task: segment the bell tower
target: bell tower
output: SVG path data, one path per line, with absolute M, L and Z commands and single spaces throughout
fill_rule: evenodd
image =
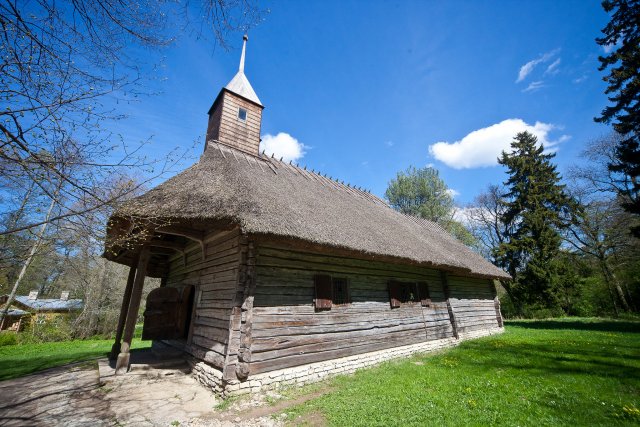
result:
M 244 73 L 246 47 L 248 36 L 244 34 L 239 70 L 230 82 L 220 91 L 208 113 L 209 119 L 207 128 L 205 149 L 209 142 L 217 142 L 234 148 L 255 156 L 259 155 L 259 149 L 262 111 L 264 108 Z

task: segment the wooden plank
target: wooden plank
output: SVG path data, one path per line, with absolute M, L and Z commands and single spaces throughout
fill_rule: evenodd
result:
M 256 349 L 253 353 L 253 357 L 252 362 L 259 362 L 287 356 L 320 353 L 343 349 L 349 349 L 369 344 L 373 341 L 381 342 L 387 342 L 417 343 L 425 340 L 424 330 L 416 329 L 402 333 L 386 334 L 379 334 L 374 337 L 366 336 L 349 338 L 342 340 L 321 341 L 314 343 L 306 343 L 295 346 L 288 346 L 276 348 L 272 348 L 261 352 Z M 439 339 L 438 332 L 442 332 L 443 336 L 447 334 L 444 327 L 438 328 L 433 328 L 431 336 L 435 339 Z
M 445 330 L 452 331 L 447 318 L 446 320 L 435 322 L 430 322 L 425 329 L 423 324 L 419 322 L 408 324 L 404 324 L 394 327 L 389 326 L 376 328 L 367 328 L 361 325 L 359 329 L 344 330 L 340 330 L 327 333 L 312 333 L 301 335 L 288 335 L 282 334 L 262 336 L 254 333 L 252 351 L 255 353 L 310 344 L 329 344 L 335 342 L 344 342 L 347 346 L 350 340 L 365 339 L 382 336 L 395 336 L 396 334 L 411 333 L 423 339 L 426 331 L 428 336 L 432 330 Z

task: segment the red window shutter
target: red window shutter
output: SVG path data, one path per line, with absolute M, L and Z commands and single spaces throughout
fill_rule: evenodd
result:
M 314 275 L 315 289 L 315 310 L 330 310 L 332 305 L 332 283 L 330 275 Z
M 390 301 L 391 308 L 399 308 L 401 304 L 401 298 L 400 293 L 401 291 L 399 282 L 394 281 L 389 281 L 388 286 Z
M 430 307 L 431 305 L 431 300 L 429 292 L 428 284 L 425 282 L 419 282 L 417 285 L 418 289 L 418 293 L 421 301 L 421 305 L 424 307 Z

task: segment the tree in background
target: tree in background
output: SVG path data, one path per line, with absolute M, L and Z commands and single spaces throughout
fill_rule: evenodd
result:
M 553 290 L 559 279 L 557 260 L 562 242 L 561 233 L 569 227 L 574 219 L 577 203 L 565 193 L 564 185 L 560 184 L 560 176 L 551 161 L 555 154 L 545 154 L 543 145 L 539 144 L 535 136 L 527 132 L 517 133 L 511 144 L 511 153 L 503 152 L 498 162 L 507 168 L 508 179 L 505 183 L 506 193 L 502 195 L 504 210 L 499 217 L 505 231 L 505 240 L 495 248 L 494 255 L 498 265 L 506 270 L 513 278 L 513 283 L 506 283 L 505 287 L 518 311 L 522 312 L 524 304 L 551 307 L 555 305 Z
M 612 14 L 610 21 L 602 31 L 604 36 L 595 40 L 598 44 L 611 51 L 607 55 L 599 57 L 600 63 L 599 71 L 610 69 L 609 74 L 602 79 L 609 84 L 605 92 L 613 105 L 607 106 L 595 120 L 604 123 L 613 123 L 614 130 L 622 136 L 615 150 L 615 157 L 608 166 L 611 171 L 619 174 L 615 182 L 618 191 L 623 198 L 623 206 L 627 211 L 640 216 L 640 0 L 606 0 L 601 3 L 605 11 Z M 631 228 L 634 235 L 640 238 L 640 225 Z
M 494 185 L 490 185 L 487 190 L 476 197 L 473 202 L 466 207 L 464 211 L 465 217 L 465 222 L 478 243 L 478 248 L 481 254 L 495 264 L 497 264 L 494 251 L 499 246 L 506 241 L 508 233 L 505 225 L 500 221 L 505 209 L 505 206 L 502 200 L 502 196 L 506 191 L 502 186 Z
M 640 225 L 640 218 L 622 209 L 624 200 L 617 190 L 618 174 L 607 167 L 616 157 L 617 148 L 624 138 L 619 134 L 613 133 L 589 143 L 580 156 L 587 161 L 570 169 L 569 175 L 573 182 L 571 190 L 573 195 L 583 206 L 577 222 L 570 230 L 567 240 L 575 249 L 594 265 L 596 274 L 608 293 L 614 313 L 617 315 L 620 307 L 626 311 L 637 309 L 634 305 L 634 291 L 637 281 L 629 278 L 634 276 L 633 269 L 640 257 L 640 242 L 629 234 L 629 229 Z
M 397 177 L 389 182 L 385 196 L 391 206 L 402 213 L 430 220 L 440 225 L 468 246 L 475 245 L 475 239 L 467 229 L 459 222 L 454 219 L 455 209 L 450 190 L 440 177 L 438 172 L 435 168 L 429 167 L 418 169 L 411 165 L 406 171 L 397 173 Z

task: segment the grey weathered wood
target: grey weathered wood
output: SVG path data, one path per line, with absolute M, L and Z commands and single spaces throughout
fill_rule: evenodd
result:
M 121 349 L 121 341 L 131 297 L 131 294 L 136 273 L 137 260 L 130 268 L 125 288 L 116 331 L 115 341 L 108 358 L 112 360 L 116 360 Z
M 496 295 L 494 305 L 495 305 L 495 309 L 496 319 L 499 327 L 503 327 L 503 319 L 501 313 L 500 301 L 498 297 Z
M 148 246 L 143 246 L 140 253 L 136 270 L 135 278 L 133 282 L 130 301 L 128 309 L 120 352 L 117 358 L 116 367 L 116 373 L 123 373 L 127 371 L 129 366 L 130 350 L 131 343 L 135 329 L 135 326 L 140 305 L 142 293 L 148 262 L 150 258 L 150 251 Z
M 447 274 L 446 272 L 441 272 L 441 280 L 444 292 L 446 298 L 447 306 L 454 337 L 458 340 L 459 336 L 458 325 L 457 325 L 455 312 L 453 308 L 450 300 L 451 292 L 449 286 Z

